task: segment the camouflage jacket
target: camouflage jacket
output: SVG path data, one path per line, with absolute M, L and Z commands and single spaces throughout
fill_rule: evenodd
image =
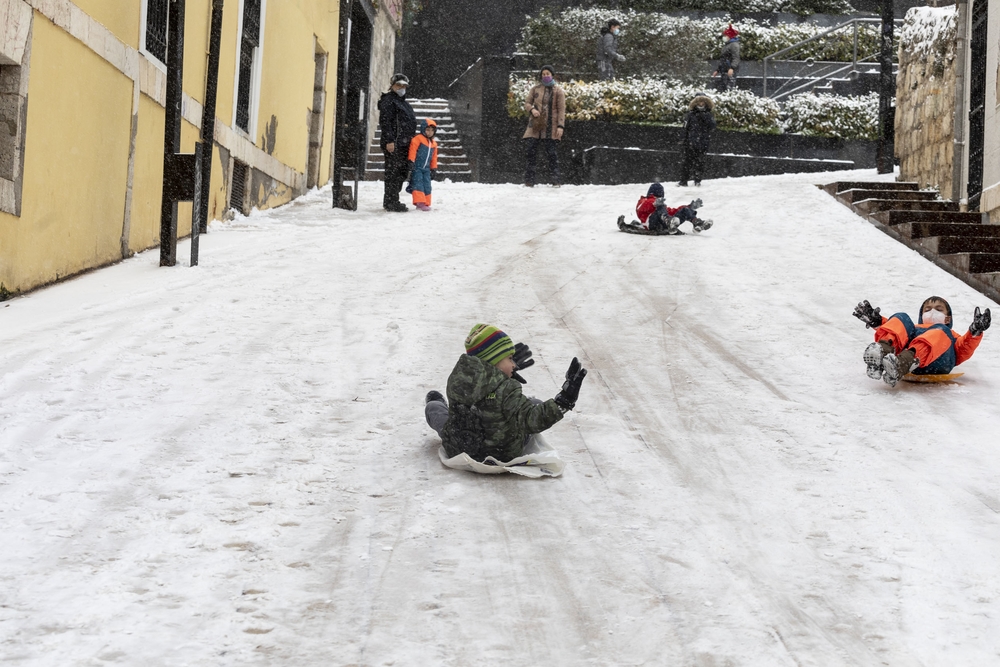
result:
M 520 382 L 506 376 L 494 366 L 474 356 L 465 354 L 458 361 L 448 380 L 447 395 L 449 406 L 449 419 L 443 430 L 443 444 L 447 455 L 452 456 L 464 451 L 480 462 L 488 455 L 505 462 L 522 455 L 528 435 L 545 431 L 563 418 L 563 412 L 552 399 L 539 403 L 534 403 L 522 393 Z M 474 437 L 469 437 L 470 430 L 459 423 L 467 420 L 470 410 L 474 420 L 478 422 Z

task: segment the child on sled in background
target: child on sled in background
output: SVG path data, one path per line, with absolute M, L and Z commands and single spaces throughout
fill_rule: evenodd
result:
M 681 234 L 678 228 L 683 222 L 690 221 L 696 233 L 709 229 L 714 223 L 710 220 L 703 220 L 697 217 L 696 211 L 702 204 L 702 199 L 695 199 L 690 204 L 677 207 L 667 207 L 664 202 L 664 189 L 661 183 L 652 183 L 648 190 L 646 196 L 639 198 L 636 207 L 636 215 L 640 219 L 629 224 L 634 228 L 647 230 L 653 233 L 672 235 Z M 623 215 L 618 218 L 618 228 L 623 228 L 625 224 Z
M 426 397 L 425 416 L 427 422 L 440 436 L 447 456 L 451 458 L 464 452 L 480 463 L 489 455 L 502 462 L 507 462 L 522 455 L 530 436 L 548 429 L 563 418 L 564 413 L 574 409 L 582 382 L 587 373 L 576 357 L 571 363 L 560 392 L 552 399 L 542 401 L 524 396 L 520 387 L 527 382 L 515 371 L 527 368 L 534 364 L 531 350 L 522 343 L 514 345 L 510 337 L 493 325 L 475 324 L 465 341 L 466 353 L 460 357 L 447 382 L 447 402 L 438 390 L 429 392 Z
M 923 302 L 916 325 L 906 313 L 897 313 L 888 318 L 881 317 L 880 308 L 873 308 L 867 300 L 858 304 L 853 315 L 875 330 L 875 341 L 866 348 L 863 355 L 869 377 L 882 380 L 893 387 L 905 374 L 926 375 L 948 374 L 956 366 L 969 359 L 980 344 L 983 332 L 991 325 L 991 313 L 988 307 L 983 313 L 977 306 L 968 332 L 959 336 L 951 329 L 952 311 L 947 301 L 941 297 L 931 296 Z
M 434 137 L 436 133 L 437 125 L 433 119 L 426 119 L 420 124 L 419 133 L 411 140 L 408 157 L 410 164 L 410 181 L 406 191 L 412 194 L 414 206 L 421 211 L 429 211 L 431 204 L 431 182 L 435 180 L 437 167 L 438 145 Z

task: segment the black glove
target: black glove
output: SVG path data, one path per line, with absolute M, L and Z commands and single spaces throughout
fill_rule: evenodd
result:
M 518 342 L 515 346 L 515 351 L 512 357 L 515 364 L 516 368 L 511 377 L 522 384 L 526 384 L 526 381 L 515 370 L 525 369 L 533 365 L 532 353 L 529 347 L 525 344 Z
M 973 321 L 969 328 L 969 333 L 974 336 L 980 336 L 984 331 L 990 327 L 991 321 L 991 312 L 989 308 L 982 312 L 981 312 L 979 307 L 976 307 L 974 313 Z
M 583 380 L 587 374 L 587 370 L 583 368 L 578 359 L 574 357 L 565 375 L 565 381 L 560 392 L 556 395 L 554 399 L 557 405 L 565 410 L 572 410 L 575 406 Z
M 703 202 L 701 198 L 697 198 L 691 202 L 689 206 L 693 209 L 696 210 L 700 208 L 703 204 Z
M 853 315 L 860 320 L 865 323 L 867 328 L 875 329 L 882 325 L 882 317 L 880 313 L 880 308 L 873 308 L 867 300 L 865 300 L 857 305 L 854 310 Z

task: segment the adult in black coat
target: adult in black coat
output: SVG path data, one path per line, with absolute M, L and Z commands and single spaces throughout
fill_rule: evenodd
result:
M 408 155 L 410 142 L 417 132 L 417 123 L 414 111 L 405 98 L 409 79 L 402 74 L 395 74 L 391 80 L 391 89 L 380 97 L 378 104 L 381 135 L 380 144 L 384 157 L 384 193 L 383 206 L 387 211 L 403 212 L 409 208 L 399 200 L 399 195 L 409 171 Z
M 694 185 L 700 185 L 704 169 L 705 154 L 709 151 L 711 134 L 716 127 L 716 123 L 713 113 L 713 101 L 703 93 L 698 93 L 689 105 L 689 110 L 685 117 L 682 142 L 683 146 L 683 158 L 682 173 L 679 186 L 687 186 L 689 178 L 693 178 Z

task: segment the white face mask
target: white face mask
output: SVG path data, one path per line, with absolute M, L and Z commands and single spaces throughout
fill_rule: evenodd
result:
M 938 324 L 944 324 L 947 317 L 946 313 L 934 309 L 923 312 L 922 317 L 923 323 Z

